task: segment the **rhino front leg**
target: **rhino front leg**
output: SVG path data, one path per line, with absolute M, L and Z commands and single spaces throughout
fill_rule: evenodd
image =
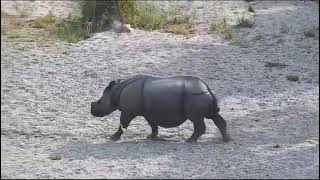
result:
M 120 118 L 120 125 L 117 132 L 112 135 L 111 137 L 110 135 L 110 140 L 116 141 L 120 139 L 122 134 L 123 134 L 123 132 L 122 128 L 128 129 L 127 128 L 129 125 L 132 119 L 133 119 L 137 116 L 134 116 L 134 115 L 122 112 Z
M 117 132 L 110 136 L 110 140 L 115 141 L 119 140 L 122 134 L 123 134 L 122 125 L 120 125 Z
M 205 123 L 204 122 L 204 118 L 198 118 L 194 119 L 191 119 L 192 123 L 193 121 L 194 131 L 190 138 L 187 139 L 186 142 L 196 142 L 199 137 L 205 133 L 206 129 Z

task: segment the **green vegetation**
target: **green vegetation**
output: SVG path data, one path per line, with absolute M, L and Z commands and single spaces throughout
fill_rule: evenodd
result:
M 176 34 L 188 35 L 192 33 L 192 29 L 194 26 L 194 21 L 190 12 L 182 12 L 178 7 L 176 3 L 177 2 L 171 2 L 170 6 L 169 7 L 169 13 L 165 18 L 165 23 L 163 26 L 164 31 L 166 32 L 170 32 Z
M 190 33 L 186 27 L 182 25 L 169 25 L 165 30 L 164 28 L 164 32 L 168 32 L 176 34 L 187 35 L 191 34 Z
M 299 76 L 298 75 L 290 74 L 286 76 L 287 80 L 292 81 L 298 81 L 299 80 Z
M 233 27 L 226 22 L 226 19 L 222 18 L 224 19 L 218 19 L 212 22 L 211 25 L 211 31 L 221 33 L 224 35 L 224 38 L 229 40 L 232 39 L 234 34 Z
M 82 20 L 81 17 L 77 16 L 72 16 L 70 15 L 66 18 L 61 18 L 54 16 L 50 11 L 49 14 L 43 17 L 40 17 L 36 19 L 35 18 L 35 22 L 34 27 L 38 28 L 42 28 L 57 36 L 58 38 L 66 40 L 69 42 L 76 42 L 88 36 L 88 32 L 83 28 Z
M 160 11 L 149 2 L 125 1 L 120 1 L 119 3 L 120 14 L 122 18 L 124 23 L 129 24 L 133 27 L 148 30 L 163 29 L 164 32 L 167 32 L 186 35 L 190 33 L 189 29 L 194 28 L 194 21 L 190 15 L 184 15 L 182 12 L 178 11 L 175 5 L 171 3 L 169 15 L 165 16 L 161 15 Z
M 67 18 L 57 17 L 50 12 L 46 16 L 37 18 L 34 22 L 34 27 L 45 29 L 59 38 L 71 42 L 75 42 L 90 37 L 92 33 L 100 32 L 109 27 L 114 20 L 119 20 L 126 24 L 129 24 L 133 27 L 148 30 L 152 30 L 161 29 L 165 32 L 186 35 L 190 34 L 191 30 L 194 26 L 194 22 L 191 15 L 187 15 L 177 10 L 176 6 L 171 6 L 172 11 L 167 16 L 161 15 L 159 9 L 152 5 L 151 2 L 141 1 L 143 2 L 129 0 L 117 1 L 119 3 L 115 5 L 113 1 L 98 1 L 94 0 L 90 1 L 80 0 L 81 16 L 73 16 L 69 15 Z
M 34 22 L 34 26 L 32 27 L 38 28 L 42 28 L 46 30 L 50 30 L 55 24 L 56 23 L 60 20 L 62 19 L 59 18 L 54 16 L 50 10 L 49 12 L 46 16 L 42 17 L 40 17 L 36 18 Z
M 231 26 L 227 26 L 224 30 L 224 35 L 225 39 L 229 40 L 233 38 L 234 33 L 232 27 Z
M 7 33 L 7 29 L 3 27 L 1 27 L 1 35 L 6 35 Z
M 152 30 L 159 29 L 163 23 L 163 18 L 160 14 L 159 10 L 150 4 L 150 2 L 145 2 L 141 3 L 133 1 L 121 1 L 120 0 L 119 5 L 120 14 L 122 18 L 124 23 L 129 24 L 133 27 L 135 28 L 139 28 L 147 30 Z

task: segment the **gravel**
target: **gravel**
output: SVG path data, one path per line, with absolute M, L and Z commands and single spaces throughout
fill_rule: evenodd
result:
M 189 37 L 164 33 L 156 31 L 148 32 L 135 29 L 130 33 L 102 32 L 87 40 L 72 44 L 51 39 L 43 41 L 21 41 L 21 38 L 10 38 L 1 34 L 1 178 L 282 178 L 319 178 L 319 35 L 317 30 L 315 37 L 304 37 L 305 28 L 317 29 L 319 25 L 318 2 L 282 1 L 275 4 L 271 1 L 253 3 L 255 25 L 251 28 L 237 29 L 234 40 L 228 41 L 215 34 L 210 34 L 204 30 Z M 200 77 L 207 82 L 218 98 L 222 116 L 227 120 L 229 131 L 234 140 L 224 144 L 217 128 L 211 120 L 206 119 L 207 131 L 195 145 L 184 142 L 193 132 L 192 123 L 188 121 L 179 127 L 167 129 L 159 127 L 159 135 L 167 141 L 154 141 L 145 140 L 151 129 L 142 117 L 136 118 L 125 131 L 120 141 L 112 142 L 107 138 L 116 131 L 119 124 L 119 110 L 104 118 L 93 118 L 90 113 L 90 102 L 98 99 L 106 85 L 113 79 L 130 77 L 137 74 L 144 74 L 160 76 L 191 75 Z M 294 82 L 286 80 L 286 75 L 292 73 L 299 75 L 299 80 Z M 282 66 L 265 66 L 274 63 Z

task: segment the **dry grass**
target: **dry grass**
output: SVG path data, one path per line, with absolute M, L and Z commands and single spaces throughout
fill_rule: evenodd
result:
M 234 32 L 233 27 L 226 22 L 226 19 L 218 19 L 214 21 L 211 24 L 211 31 L 216 32 L 223 34 L 225 39 L 229 40 L 233 38 L 234 34 Z
M 169 25 L 168 27 L 164 29 L 164 32 L 167 32 L 177 34 L 185 35 L 189 35 L 190 33 L 187 28 L 183 25 Z

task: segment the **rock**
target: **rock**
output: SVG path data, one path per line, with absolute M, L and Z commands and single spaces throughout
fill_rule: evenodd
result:
M 83 75 L 84 77 L 97 78 L 98 74 L 97 76 L 97 73 L 90 70 L 85 70 L 83 73 Z
M 132 31 L 133 31 L 130 25 L 131 24 L 123 24 L 119 21 L 114 21 L 111 26 L 111 29 L 118 33 L 128 33 Z
M 124 33 L 128 33 L 133 31 L 133 29 L 132 29 L 130 24 L 125 24 L 123 27 L 122 32 Z
M 274 146 L 272 147 L 276 148 L 280 148 L 281 147 L 277 144 Z
M 50 155 L 48 158 L 52 160 L 61 160 L 62 159 L 61 155 Z
M 112 29 L 117 32 L 121 31 L 122 27 L 122 23 L 119 21 L 113 21 L 112 25 L 111 26 Z
M 312 29 L 308 29 L 310 30 L 306 30 L 304 33 L 305 37 L 315 37 L 316 36 L 314 30 Z
M 265 62 L 265 67 L 278 67 L 283 68 L 287 66 L 286 64 L 274 62 Z

